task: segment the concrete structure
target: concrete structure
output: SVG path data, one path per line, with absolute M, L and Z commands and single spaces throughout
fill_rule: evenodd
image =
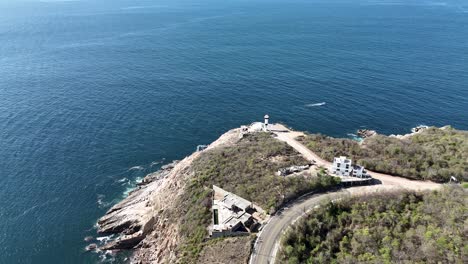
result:
M 308 164 L 306 165 L 292 166 L 285 168 L 281 168 L 277 171 L 277 175 L 280 176 L 286 176 L 291 174 L 294 173 L 300 172 L 306 170 L 310 168 L 310 165 Z
M 265 131 L 268 131 L 269 127 L 268 128 L 269 122 L 269 116 L 267 113 L 264 117 L 264 125 Z
M 266 132 L 267 130 L 267 128 L 264 123 L 260 122 L 255 122 L 251 124 L 248 129 L 248 132 L 252 133 L 259 132 Z
M 352 160 L 344 156 L 339 156 L 341 157 L 335 157 L 331 168 L 331 172 L 336 175 L 343 177 L 348 177 L 367 178 L 369 177 L 367 173 L 367 172 L 363 166 L 355 165 L 352 164 Z
M 289 130 L 288 128 L 281 124 L 276 123 L 272 124 L 270 124 L 269 119 L 270 119 L 269 115 L 265 115 L 264 118 L 264 122 L 255 122 L 253 123 L 248 126 L 241 126 L 239 134 L 239 138 L 243 138 L 246 134 L 252 133 L 265 132 L 288 132 Z
M 348 159 L 344 156 L 338 157 L 340 158 L 335 157 L 333 162 L 332 169 L 333 170 L 331 170 L 333 174 L 340 176 L 348 177 L 352 175 L 352 160 L 350 159 Z
M 214 185 L 213 187 L 214 192 L 212 210 L 213 215 L 212 224 L 209 231 L 211 237 L 234 236 L 247 234 L 258 227 L 258 219 L 254 216 L 257 212 L 258 207 L 255 206 L 249 201 L 232 193 L 226 191 Z
M 368 177 L 367 172 L 363 166 L 355 165 L 353 165 L 353 169 L 352 174 L 353 177 L 364 178 Z
M 264 118 L 264 122 L 255 122 L 250 125 L 247 130 L 247 132 L 268 132 L 269 130 L 269 115 L 265 115 Z

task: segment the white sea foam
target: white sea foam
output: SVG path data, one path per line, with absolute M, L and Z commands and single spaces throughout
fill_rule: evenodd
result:
M 109 254 L 106 253 L 108 252 L 104 252 L 98 257 L 100 258 L 100 262 L 103 263 L 114 263 L 115 259 L 114 257 L 109 255 Z
M 96 237 L 96 240 L 99 241 L 99 242 L 104 244 L 105 243 L 108 241 L 113 239 L 114 235 L 110 235 L 108 236 Z
M 126 188 L 122 194 L 122 197 L 125 198 L 129 195 L 129 194 L 135 187 L 134 186 Z
M 105 204 L 107 203 L 103 202 L 104 201 L 100 198 L 98 198 L 97 203 L 99 208 L 101 208 L 105 207 Z
M 123 191 L 122 196 L 124 198 L 126 198 L 130 193 L 131 192 L 135 189 L 136 185 L 137 184 L 142 182 L 143 181 L 143 177 L 137 177 L 132 181 L 129 180 L 126 184 L 127 186 L 127 188 Z
M 98 208 L 105 208 L 110 206 L 111 204 L 111 202 L 106 202 L 104 201 L 105 195 L 101 194 L 98 194 L 97 202 L 98 206 Z
M 360 142 L 363 141 L 363 138 L 362 138 L 357 135 L 353 133 L 347 133 L 347 136 L 353 140 Z
M 151 162 L 150 167 L 152 167 L 160 164 L 164 162 L 164 159 L 163 159 L 159 161 L 155 161 Z
M 131 167 L 129 170 L 129 171 L 134 170 L 142 170 L 145 168 L 141 166 L 133 166 L 135 167 Z
M 306 107 L 312 107 L 321 106 L 327 104 L 324 102 L 319 102 L 321 103 L 317 103 L 307 104 Z

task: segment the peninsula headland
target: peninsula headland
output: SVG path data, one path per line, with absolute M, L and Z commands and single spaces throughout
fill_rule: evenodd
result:
M 98 222 L 98 233 L 103 234 L 116 234 L 117 238 L 95 247 L 97 251 L 120 250 L 132 250 L 131 263 L 248 263 L 293 263 L 286 260 L 296 258 L 301 254 L 288 248 L 295 243 L 292 230 L 288 235 L 287 242 L 280 242 L 284 230 L 316 208 L 330 200 L 341 199 L 360 202 L 359 197 L 372 197 L 377 193 L 389 193 L 390 199 L 398 199 L 400 193 L 415 193 L 417 198 L 428 192 L 438 192 L 447 188 L 460 188 L 457 192 L 466 198 L 466 191 L 455 184 L 445 187 L 441 183 L 468 182 L 468 133 L 449 127 L 437 128 L 431 127 L 403 136 L 387 136 L 374 134 L 359 142 L 347 139 L 338 139 L 294 131 L 282 124 L 269 124 L 269 117 L 265 115 L 265 121 L 229 130 L 208 146 L 199 149 L 188 157 L 163 166 L 160 171 L 149 175 L 123 200 L 111 208 Z M 466 248 L 452 257 L 458 261 Z M 351 254 L 339 257 L 352 259 Z M 345 238 L 335 238 L 338 243 Z M 317 261 L 319 255 L 311 255 Z M 354 206 L 348 203 L 346 209 Z M 311 241 L 307 246 L 315 246 Z

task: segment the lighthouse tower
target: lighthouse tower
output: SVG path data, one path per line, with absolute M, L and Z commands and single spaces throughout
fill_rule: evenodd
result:
M 269 116 L 267 113 L 264 117 L 264 131 L 268 131 L 269 120 Z

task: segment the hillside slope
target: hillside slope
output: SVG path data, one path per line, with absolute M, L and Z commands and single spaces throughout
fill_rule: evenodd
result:
M 311 212 L 299 221 L 283 236 L 279 259 L 281 263 L 295 264 L 300 263 L 466 263 L 468 259 L 468 235 L 466 230 L 468 209 L 466 205 L 468 201 L 468 191 L 458 186 L 444 188 L 438 191 L 421 193 L 405 192 L 386 193 L 355 197 L 327 203 Z
M 394 137 L 382 135 L 376 135 L 365 139 L 361 144 L 350 139 L 328 137 L 320 134 L 312 134 L 300 139 L 302 143 L 326 160 L 332 161 L 335 156 L 350 156 L 354 161 L 372 171 L 395 175 L 417 180 L 429 180 L 437 182 L 448 182 L 451 176 L 456 176 L 459 180 L 468 181 L 468 131 L 457 130 L 450 127 L 438 128 L 432 127 L 424 131 L 409 136 L 399 137 Z
M 285 143 L 274 138 L 268 133 L 259 133 L 247 135 L 239 139 L 239 129 L 233 129 L 224 134 L 204 151 L 194 153 L 176 164 L 145 178 L 144 184 L 125 199 L 110 209 L 106 215 L 98 221 L 99 232 L 120 234 L 118 239 L 103 246 L 102 249 L 136 249 L 132 258 L 134 263 L 197 263 L 197 260 L 205 245 L 209 244 L 207 228 L 211 220 L 211 203 L 212 185 L 214 184 L 243 197 L 272 212 L 285 202 L 311 190 L 323 189 L 338 183 L 334 178 L 326 176 L 306 177 L 282 177 L 275 174 L 279 168 L 307 163 L 300 154 Z M 217 242 L 216 248 L 224 248 L 223 243 L 247 243 L 243 240 L 221 240 Z

